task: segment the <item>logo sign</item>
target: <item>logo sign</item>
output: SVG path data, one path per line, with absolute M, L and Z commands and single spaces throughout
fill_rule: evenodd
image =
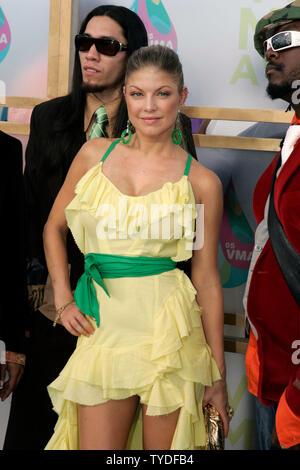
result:
M 11 42 L 11 34 L 9 25 L 1 7 L 0 8 L 0 63 L 3 61 L 7 54 L 9 50 Z
M 175 51 L 177 51 L 177 35 L 175 29 L 161 0 L 134 0 L 131 10 L 138 14 L 145 26 L 148 33 L 149 46 L 158 44 L 160 45 L 169 47 Z

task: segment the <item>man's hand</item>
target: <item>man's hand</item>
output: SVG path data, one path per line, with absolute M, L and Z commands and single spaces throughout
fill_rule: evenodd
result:
M 271 442 L 272 446 L 277 448 L 279 449 L 281 448 L 278 438 L 276 430 L 276 429 L 275 425 L 274 427 L 271 438 Z
M 9 362 L 1 365 L 1 385 L 3 382 L 3 387 L 0 391 L 0 395 L 1 401 L 4 401 L 16 388 L 23 374 L 24 370 L 24 366 L 16 363 Z M 6 370 L 8 373 L 8 379 L 5 383 L 5 376 Z

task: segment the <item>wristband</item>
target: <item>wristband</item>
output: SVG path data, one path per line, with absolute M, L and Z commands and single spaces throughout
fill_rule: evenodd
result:
M 66 307 L 75 302 L 73 298 L 72 300 L 61 306 L 56 310 L 56 316 L 53 323 L 53 327 L 55 327 L 62 314 Z

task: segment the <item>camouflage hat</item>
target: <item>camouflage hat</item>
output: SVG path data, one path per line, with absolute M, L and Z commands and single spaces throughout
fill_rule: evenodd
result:
M 296 0 L 283 8 L 272 11 L 266 15 L 257 23 L 254 38 L 254 44 L 256 49 L 261 56 L 264 57 L 263 43 L 265 39 L 270 37 L 275 34 L 276 29 L 283 25 L 291 22 L 296 20 L 300 20 L 300 0 Z

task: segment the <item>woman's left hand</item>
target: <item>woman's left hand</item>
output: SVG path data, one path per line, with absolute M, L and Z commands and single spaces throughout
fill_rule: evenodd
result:
M 206 387 L 203 400 L 203 407 L 209 403 L 216 408 L 219 413 L 222 420 L 224 433 L 224 437 L 227 437 L 229 429 L 229 424 L 232 417 L 228 416 L 228 411 L 229 413 L 230 406 L 228 402 L 228 397 L 226 383 L 227 382 L 223 379 L 217 381 L 210 387 Z

